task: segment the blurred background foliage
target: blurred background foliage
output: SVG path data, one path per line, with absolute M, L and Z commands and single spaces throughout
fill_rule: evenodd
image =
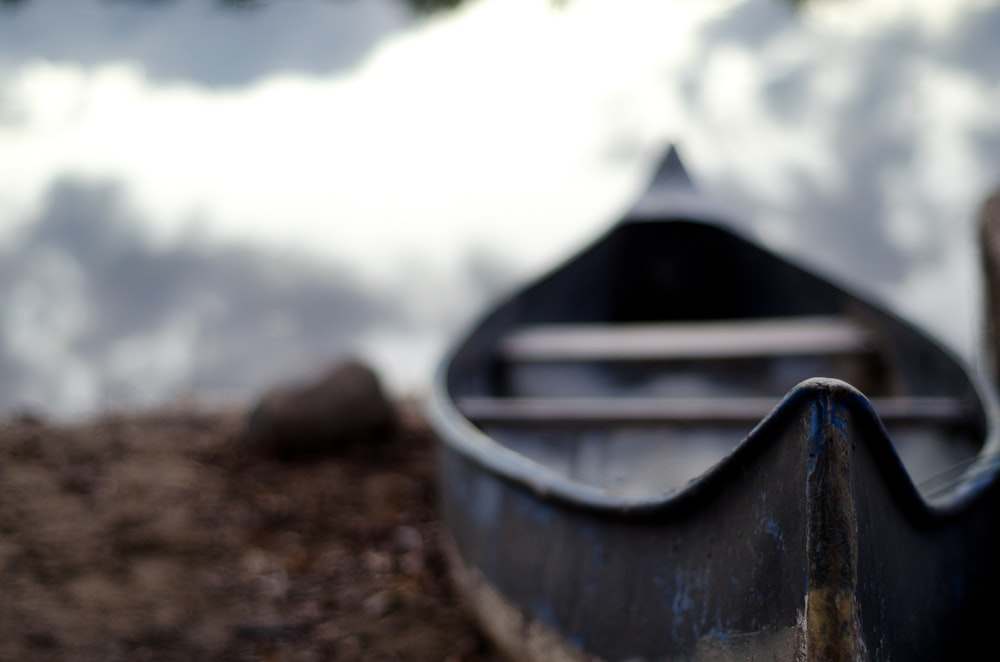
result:
M 428 14 L 455 9 L 462 5 L 467 3 L 471 0 L 398 0 L 407 5 L 417 14 Z M 267 4 L 270 0 L 209 0 L 220 6 L 235 9 L 251 9 Z M 110 4 L 115 3 L 128 3 L 156 5 L 173 3 L 177 0 L 101 0 Z M 0 6 L 9 7 L 16 7 L 25 5 L 32 0 L 0 0 Z M 800 7 L 813 0 L 772 0 L 790 5 L 795 8 Z M 554 7 L 563 7 L 573 0 L 543 0 L 550 3 Z

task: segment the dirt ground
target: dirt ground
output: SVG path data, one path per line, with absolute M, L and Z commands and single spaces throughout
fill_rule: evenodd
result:
M 479 634 L 451 590 L 439 547 L 433 476 L 436 445 L 410 404 L 402 407 L 403 428 L 389 443 L 374 449 L 363 445 L 291 463 L 249 453 L 236 436 L 243 414 L 189 411 L 105 417 L 85 425 L 58 426 L 24 415 L 0 423 L 0 660 L 367 660 L 493 662 L 499 659 Z

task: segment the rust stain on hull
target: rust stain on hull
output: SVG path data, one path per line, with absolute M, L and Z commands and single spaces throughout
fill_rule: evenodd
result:
M 810 468 L 807 478 L 807 540 L 808 582 L 805 617 L 805 656 L 807 660 L 820 660 L 832 662 L 852 662 L 864 656 L 864 646 L 861 638 L 856 594 L 858 554 L 857 524 L 850 470 L 852 447 L 846 436 L 842 410 L 831 390 L 824 401 L 814 404 L 811 445 Z

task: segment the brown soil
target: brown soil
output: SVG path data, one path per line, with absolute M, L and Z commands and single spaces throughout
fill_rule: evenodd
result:
M 0 660 L 413 660 L 471 662 L 497 660 L 451 592 L 439 547 L 433 476 L 435 441 L 408 408 L 401 431 L 389 444 L 376 448 L 358 447 L 296 463 L 254 456 L 236 441 L 240 416 L 222 413 L 181 412 L 105 418 L 85 425 L 57 427 L 25 416 L 0 423 Z

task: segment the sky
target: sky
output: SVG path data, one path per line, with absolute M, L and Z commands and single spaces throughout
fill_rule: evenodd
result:
M 235 10 L 202 0 L 108 3 L 32 0 L 0 11 L 0 409 L 32 408 L 71 417 L 117 408 L 152 406 L 186 397 L 240 400 L 352 353 L 370 360 L 396 392 L 420 391 L 446 345 L 497 296 L 569 255 L 602 231 L 630 205 L 668 143 L 676 143 L 695 181 L 772 247 L 912 317 L 963 356 L 977 360 L 980 295 L 972 229 L 976 206 L 1000 180 L 1000 42 L 1000 6 L 973 0 L 816 2 L 799 15 L 777 0 L 674 1 L 477 0 L 454 11 L 416 17 L 395 0 L 299 0 Z

